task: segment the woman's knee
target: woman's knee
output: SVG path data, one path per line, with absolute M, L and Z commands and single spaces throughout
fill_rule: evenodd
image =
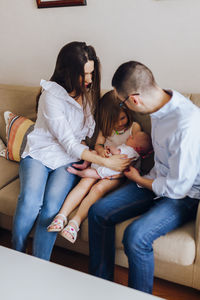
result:
M 21 210 L 22 209 L 27 213 L 33 213 L 35 210 L 38 211 L 40 210 L 42 201 L 41 200 L 41 196 L 37 195 L 39 194 L 34 193 L 34 190 L 27 192 L 29 191 L 23 192 L 22 190 L 18 197 L 18 206 Z

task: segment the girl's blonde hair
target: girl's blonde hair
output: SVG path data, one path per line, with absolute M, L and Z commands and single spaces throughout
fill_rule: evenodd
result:
M 114 129 L 114 127 L 118 121 L 120 113 L 120 112 L 124 111 L 126 113 L 128 120 L 127 125 L 127 129 L 132 126 L 133 120 L 133 116 L 132 111 L 125 107 L 120 107 L 120 101 L 116 95 L 115 94 L 114 90 L 112 90 L 108 92 L 100 99 L 98 107 L 98 116 L 97 120 L 99 129 L 101 130 L 104 137 L 106 138 L 112 135 L 112 133 Z

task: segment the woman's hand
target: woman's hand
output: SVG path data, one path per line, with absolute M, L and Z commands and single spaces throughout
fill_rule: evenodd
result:
M 113 170 L 115 170 L 121 172 L 127 168 L 130 164 L 132 159 L 127 158 L 127 155 L 112 155 L 114 156 L 105 159 L 104 162 L 104 166 L 105 166 Z

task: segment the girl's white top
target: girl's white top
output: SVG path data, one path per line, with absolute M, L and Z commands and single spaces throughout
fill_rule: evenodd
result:
M 33 158 L 39 160 L 46 166 L 52 169 L 55 169 L 61 166 L 80 160 L 83 151 L 89 147 L 80 143 L 85 140 L 86 136 L 90 137 L 94 134 L 95 122 L 88 104 L 86 108 L 85 113 L 85 124 L 84 121 L 84 114 L 83 107 L 72 98 L 63 87 L 54 82 L 42 80 L 40 84 L 43 90 L 39 101 L 38 114 L 34 129 L 28 136 L 26 147 L 22 155 L 22 159 L 29 155 Z

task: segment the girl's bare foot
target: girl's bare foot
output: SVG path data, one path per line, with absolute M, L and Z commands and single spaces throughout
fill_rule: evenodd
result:
M 102 179 L 101 178 L 98 174 L 95 169 L 88 168 L 83 170 L 78 170 L 72 167 L 68 167 L 67 170 L 68 172 L 79 176 L 80 177 L 84 178 L 85 177 L 98 179 Z

